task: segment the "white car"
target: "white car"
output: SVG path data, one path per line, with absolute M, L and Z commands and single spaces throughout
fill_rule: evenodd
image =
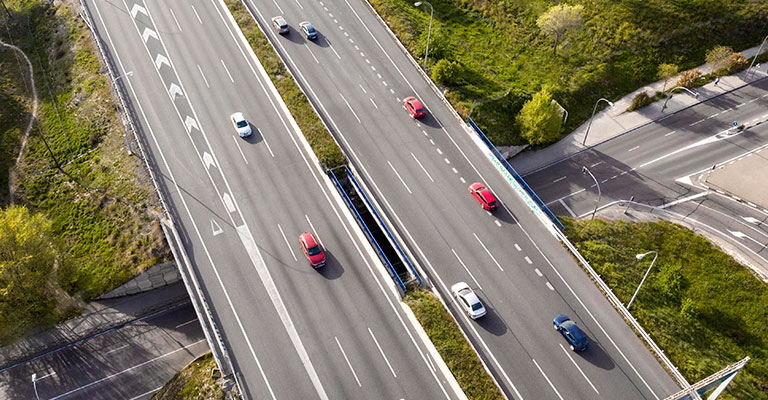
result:
M 246 120 L 241 112 L 236 112 L 231 115 L 231 121 L 236 131 L 240 137 L 247 137 L 251 135 L 252 131 L 250 126 L 247 120 Z
M 451 287 L 452 294 L 456 298 L 457 302 L 460 306 L 473 320 L 486 315 L 486 310 L 479 298 L 465 282 L 458 282 Z

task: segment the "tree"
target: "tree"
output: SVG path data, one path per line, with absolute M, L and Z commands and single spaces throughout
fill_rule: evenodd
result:
M 552 143 L 558 139 L 559 135 L 559 130 L 562 120 L 562 112 L 560 106 L 553 100 L 551 95 L 547 89 L 543 90 L 535 94 L 532 99 L 525 103 L 519 113 L 516 119 L 520 129 L 521 135 L 526 140 L 532 145 L 540 145 Z
M 564 34 L 569 30 L 581 27 L 583 23 L 581 16 L 583 9 L 583 5 L 575 5 L 559 4 L 552 7 L 537 19 L 537 24 L 544 34 L 548 36 L 553 36 L 555 40 L 552 54 L 556 54 L 557 47 Z
M 675 64 L 671 64 L 663 63 L 658 66 L 658 74 L 657 72 L 658 79 L 663 79 L 664 81 L 662 92 L 664 92 L 667 84 L 668 80 L 675 76 L 679 71 L 679 67 Z
M 687 70 L 680 74 L 680 77 L 677 82 L 676 86 L 681 86 L 687 88 L 691 88 L 695 86 L 699 77 L 702 76 L 697 67 L 696 69 L 691 70 Z
M 52 277 L 56 255 L 51 233 L 51 222 L 39 214 L 31 214 L 26 207 L 10 206 L 4 210 L 0 210 L 0 343 L 6 343 L 11 339 L 23 334 L 29 327 L 51 320 L 55 312 L 56 301 L 51 288 Z
M 706 55 L 706 61 L 710 66 L 713 73 L 721 70 L 726 67 L 729 59 L 733 53 L 733 51 L 730 47 L 718 45 L 708 51 Z
M 431 72 L 433 80 L 439 84 L 445 86 L 461 86 L 464 82 L 464 69 L 462 65 L 454 61 L 450 61 L 446 59 L 440 59 L 434 66 Z

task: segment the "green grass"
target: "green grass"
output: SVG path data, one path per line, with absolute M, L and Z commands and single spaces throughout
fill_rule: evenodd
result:
M 553 40 L 540 34 L 536 18 L 557 2 L 546 0 L 440 0 L 433 1 L 434 17 L 428 62 L 430 67 L 443 58 L 461 63 L 466 70 L 462 85 L 450 87 L 446 96 L 464 117 L 472 110 L 471 116 L 497 145 L 522 144 L 515 118 L 523 103 L 544 86 L 549 87 L 555 98 L 570 114 L 564 131 L 568 132 L 587 120 L 597 99 L 603 97 L 615 100 L 656 79 L 659 63 L 677 63 L 683 70 L 703 64 L 706 51 L 718 43 L 738 50 L 758 45 L 764 36 L 768 15 L 768 3 L 748 0 L 574 0 L 567 3 L 584 5 L 584 29 L 569 33 L 555 55 L 552 50 Z M 429 18 L 429 7 L 414 7 L 412 0 L 370 0 L 410 52 L 423 61 Z
M 117 114 L 113 105 L 108 81 L 99 60 L 90 34 L 78 14 L 79 3 L 69 0 L 49 6 L 46 1 L 25 1 L 11 0 L 5 2 L 12 15 L 8 28 L 15 44 L 25 52 L 32 63 L 39 100 L 38 116 L 19 164 L 15 166 L 14 202 L 46 216 L 52 223 L 53 231 L 61 247 L 56 269 L 58 310 L 61 318 L 71 316 L 68 306 L 81 304 L 114 288 L 155 263 L 171 259 L 157 219 L 160 207 L 141 160 L 126 153 Z M 15 164 L 21 137 L 31 113 L 32 93 L 19 78 L 28 76 L 27 64 L 22 60 L 18 64 L 14 53 L 4 49 L 0 54 L 0 174 L 2 206 L 9 204 L 7 168 Z M 41 137 L 47 141 L 50 153 Z
M 754 277 L 749 270 L 706 240 L 689 230 L 668 222 L 646 223 L 629 223 L 621 221 L 581 220 L 562 218 L 567 235 L 624 304 L 628 302 L 652 260 L 650 256 L 640 260 L 635 259 L 636 254 L 656 250 L 659 256 L 651 272 L 632 305 L 632 313 L 689 382 L 695 382 L 746 356 L 751 358 L 720 399 L 768 399 L 768 337 L 765 333 L 765 324 L 768 319 L 768 285 Z
M 224 399 L 225 395 L 220 381 L 212 377 L 213 370 L 217 367 L 214 359 L 211 353 L 209 352 L 194 361 L 177 374 L 156 393 L 152 397 L 153 400 L 219 400 Z
M 411 308 L 432 342 L 451 371 L 456 378 L 460 386 L 469 399 L 503 399 L 502 394 L 484 368 L 479 358 L 460 331 L 453 319 L 439 300 L 429 292 L 422 289 L 408 292 L 404 300 Z
M 240 0 L 224 0 L 230 11 L 260 62 L 264 67 L 320 162 L 328 169 L 334 168 L 346 164 L 346 160 L 341 150 L 312 108 L 308 100 L 286 69 L 285 65 L 269 43 L 266 37 Z

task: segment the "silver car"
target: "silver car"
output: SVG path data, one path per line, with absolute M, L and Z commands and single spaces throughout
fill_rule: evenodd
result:
M 479 298 L 469 286 L 464 282 L 458 282 L 451 287 L 451 290 L 459 305 L 473 320 L 486 315 L 486 310 Z
M 236 112 L 231 115 L 231 121 L 236 131 L 240 137 L 244 138 L 250 136 L 252 133 L 251 127 L 241 112 Z

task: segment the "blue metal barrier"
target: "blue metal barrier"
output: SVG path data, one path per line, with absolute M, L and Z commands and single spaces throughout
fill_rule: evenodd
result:
M 411 272 L 418 281 L 419 285 L 423 286 L 423 281 L 419 274 L 411 263 L 409 259 L 400 247 L 386 225 L 370 202 L 366 195 L 362 190 L 350 170 L 345 165 L 345 169 L 349 178 L 355 186 L 357 190 L 362 196 L 364 200 L 378 221 L 380 225 L 384 230 L 392 243 L 401 256 L 403 261 L 407 264 Z
M 405 295 L 406 289 L 404 284 L 377 242 L 354 206 L 331 169 L 330 174 L 335 184 L 344 198 L 348 206 L 351 210 L 363 229 L 366 235 L 374 246 L 379 255 L 385 263 L 385 265 L 392 275 L 395 281 Z M 348 169 L 347 172 L 349 174 Z
M 485 135 L 469 116 L 466 120 L 507 170 L 531 197 L 538 206 L 542 209 L 558 228 L 560 231 L 564 231 L 564 226 L 531 188 L 527 184 L 524 180 L 514 169 L 500 153 L 489 139 Z

